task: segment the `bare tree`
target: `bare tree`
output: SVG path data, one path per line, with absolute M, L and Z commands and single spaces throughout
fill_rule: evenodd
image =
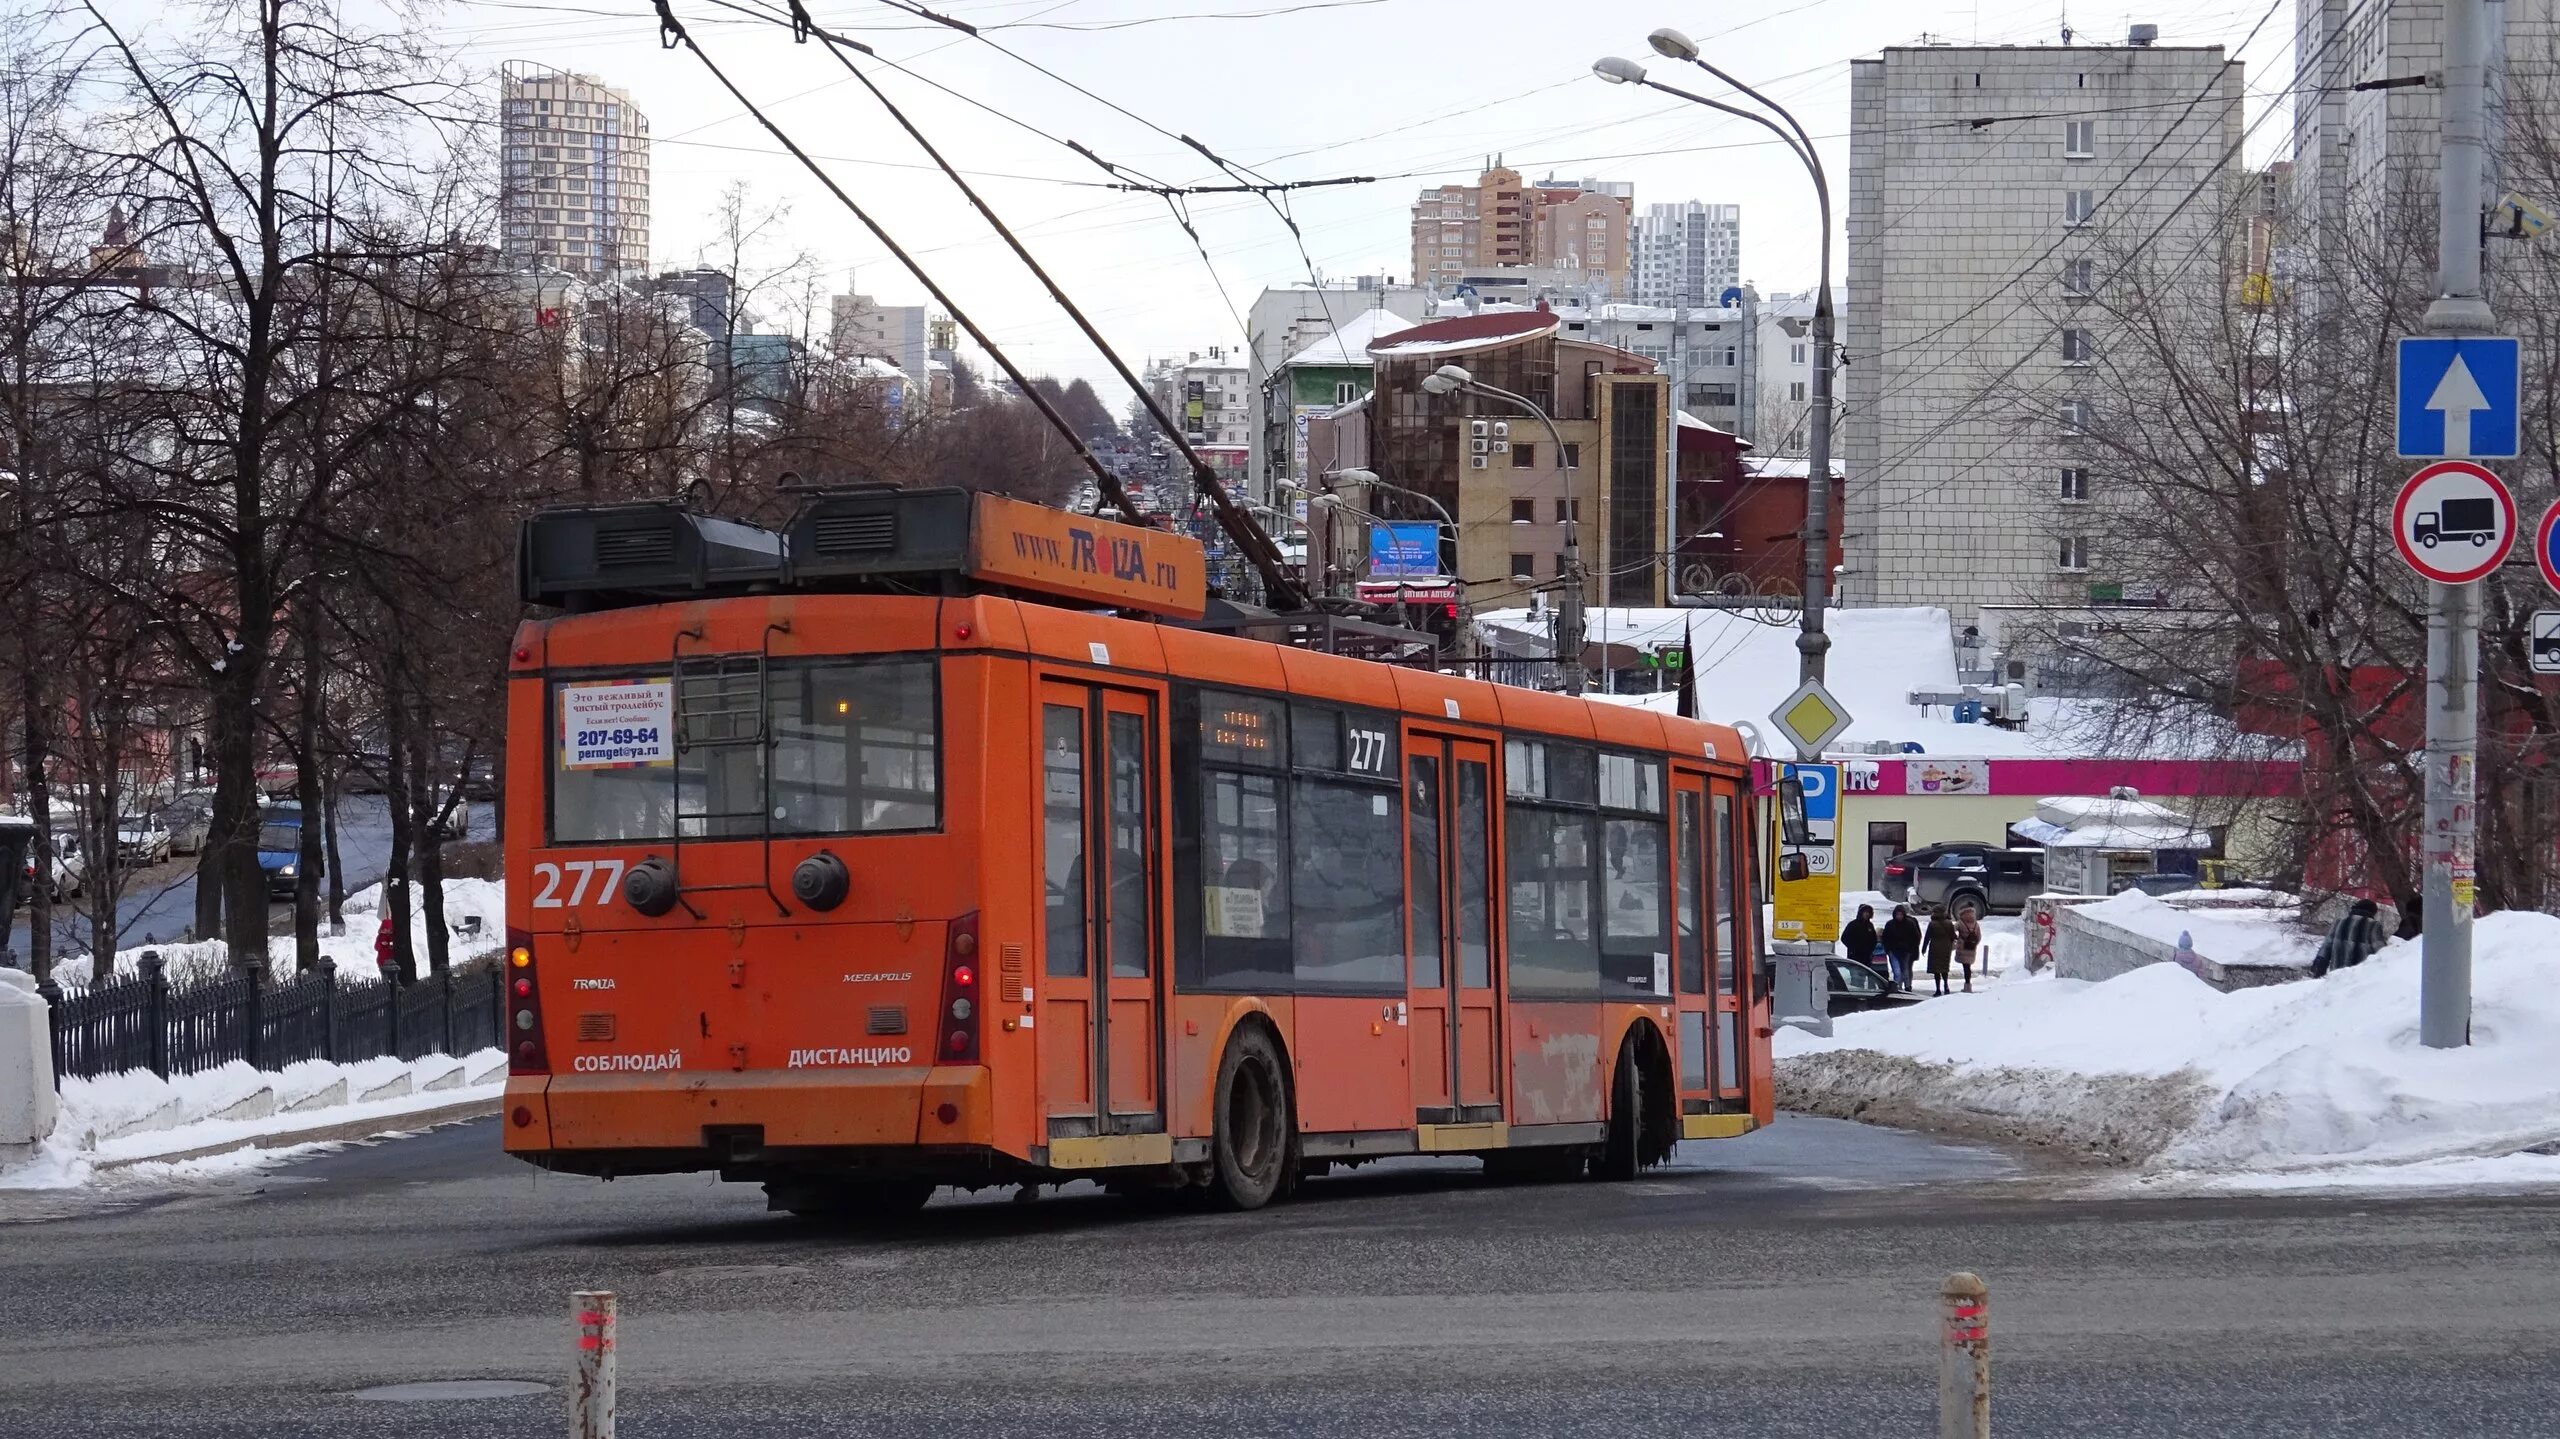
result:
M 2407 913 L 2421 892 L 2416 847 L 2422 800 L 2426 586 L 2395 554 L 2391 501 L 2414 465 L 2394 456 L 2391 343 L 2416 329 L 2432 288 L 2434 203 L 2404 175 L 2348 223 L 2312 215 L 2275 174 L 2234 186 L 2208 242 L 2125 250 L 2100 261 L 2104 276 L 2066 322 L 2094 337 L 2094 384 L 2078 394 L 2013 390 L 2022 440 L 2086 470 L 2090 506 L 2106 516 L 2093 572 L 2118 576 L 2132 605 L 2054 613 L 2011 644 L 2062 657 L 2111 700 L 2097 711 L 2112 743 L 2232 757 L 2299 754 L 2303 772 L 2297 805 L 2276 818 L 2280 868 L 2316 887 L 2383 890 Z M 2512 566 L 2484 582 L 2484 696 L 2479 759 L 2481 900 L 2491 907 L 2539 907 L 2552 903 L 2554 697 L 2526 673 L 2524 623 L 2538 596 L 2531 569 Z M 2560 266 L 2534 253 L 2501 252 L 2497 274 L 2528 318 L 2560 295 Z M 2544 451 L 2503 469 L 2522 494 L 2549 494 L 2554 471 L 2547 430 Z M 2529 320 L 2527 375 L 2548 376 L 2560 353 L 2547 321 Z M 2551 412 L 2547 388 L 2529 402 Z
M 153 599 L 173 612 L 168 641 L 208 691 L 211 758 L 216 779 L 211 832 L 199 870 L 198 929 L 224 934 L 238 963 L 264 963 L 267 901 L 255 854 L 258 715 L 296 567 L 313 524 L 335 501 L 345 465 L 307 451 L 296 459 L 289 442 L 326 394 L 345 407 L 322 427 L 335 445 L 356 444 L 399 396 L 366 396 L 361 414 L 311 354 L 318 335 L 360 307 L 333 298 L 339 279 L 361 283 L 367 269 L 348 264 L 347 197 L 389 209 L 417 188 L 421 158 L 436 154 L 453 87 L 438 60 L 409 32 L 359 27 L 320 0 L 255 0 L 255 4 L 199 10 L 187 31 L 143 52 L 92 3 L 88 12 L 130 97 L 131 117 L 101 134 L 102 144 L 132 175 L 127 196 L 140 244 L 183 275 L 146 306 L 164 359 L 162 393 L 184 441 L 150 486 L 119 497 L 162 523 L 184 546 L 189 583 L 165 585 Z

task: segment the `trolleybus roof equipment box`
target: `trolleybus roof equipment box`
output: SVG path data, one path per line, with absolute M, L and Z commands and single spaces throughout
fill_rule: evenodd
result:
M 686 599 L 779 586 L 785 574 L 782 536 L 750 524 L 697 513 L 672 501 L 548 509 L 527 518 L 520 533 L 519 562 L 520 592 L 526 602 L 575 610 Z

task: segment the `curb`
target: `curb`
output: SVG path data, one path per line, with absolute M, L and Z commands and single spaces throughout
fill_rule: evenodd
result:
M 249 1148 L 276 1149 L 314 1143 L 368 1139 L 498 1114 L 502 1102 L 495 1096 L 464 1100 L 394 1115 L 372 1117 L 240 1137 L 229 1141 L 169 1152 L 95 1160 L 91 1167 L 96 1172 L 110 1172 L 142 1164 L 175 1163 L 217 1156 Z

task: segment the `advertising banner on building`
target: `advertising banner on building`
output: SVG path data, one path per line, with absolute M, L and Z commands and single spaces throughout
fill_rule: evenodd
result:
M 1376 579 L 1429 577 L 1439 574 L 1438 526 L 1427 522 L 1378 524 L 1370 530 L 1370 575 Z

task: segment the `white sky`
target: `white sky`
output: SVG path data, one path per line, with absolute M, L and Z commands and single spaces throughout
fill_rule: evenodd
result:
M 1929 33 L 1960 42 L 2054 44 L 2065 12 L 2058 0 L 1751 0 L 1717 11 L 1687 0 L 1320 0 L 1306 10 L 1257 18 L 1133 20 L 1274 11 L 1311 0 L 945 0 L 936 8 L 990 29 L 988 36 L 1154 122 L 1281 179 L 1376 174 L 1376 184 L 1300 193 L 1292 201 L 1315 266 L 1327 275 L 1409 274 L 1408 207 L 1421 187 L 1472 178 L 1490 152 L 1528 174 L 1634 181 L 1637 204 L 1693 199 L 1743 205 L 1742 274 L 1765 292 L 1809 287 L 1815 267 L 1813 195 L 1801 169 L 1757 127 L 1652 92 L 1605 84 L 1588 73 L 1595 57 L 1624 54 L 1683 87 L 1730 99 L 1705 73 L 1652 55 L 1644 35 L 1667 22 L 1697 38 L 1719 65 L 1783 101 L 1817 138 L 1842 212 L 1846 207 L 1848 60 Z M 1190 202 L 1212 264 L 1206 266 L 1159 199 L 1088 187 L 1106 176 L 1069 151 L 893 72 L 879 81 L 959 166 L 1024 178 L 984 179 L 981 190 L 1128 359 L 1241 341 L 1240 314 L 1264 286 L 1305 279 L 1306 269 L 1281 222 L 1253 197 L 1205 196 Z M 452 0 L 434 24 L 476 67 L 523 59 L 598 75 L 633 94 L 654 132 L 653 248 L 660 264 L 692 264 L 712 231 L 706 214 L 732 178 L 792 207 L 787 243 L 821 256 L 838 291 L 851 269 L 863 290 L 891 303 L 925 303 L 925 292 L 721 90 L 689 52 L 661 50 L 648 0 Z M 1031 371 L 1091 377 L 1116 409 L 1124 398 L 1097 357 L 938 174 L 910 169 L 924 158 L 822 48 L 703 0 L 675 0 L 705 50 L 864 205 Z M 818 21 L 1014 118 L 1180 184 L 1222 179 L 1198 154 L 974 41 L 871 0 L 813 4 Z M 2239 44 L 2269 11 L 2255 1 L 2166 0 L 2136 11 L 2070 12 L 2083 42 L 2120 43 L 2130 21 L 2157 22 L 2162 44 Z M 2276 9 L 2245 52 L 2254 122 L 2288 84 L 2293 0 Z M 2252 159 L 2274 152 L 2289 123 L 2279 117 L 2255 132 Z

